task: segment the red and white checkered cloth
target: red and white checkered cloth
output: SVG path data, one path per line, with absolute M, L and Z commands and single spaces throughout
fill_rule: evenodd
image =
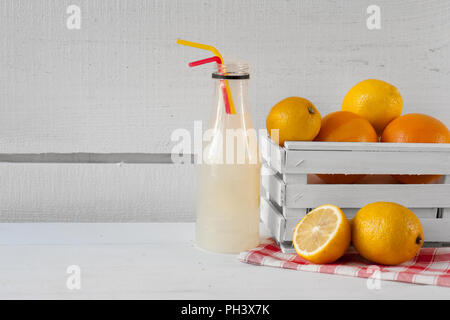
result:
M 273 239 L 268 239 L 256 248 L 239 254 L 238 259 L 243 262 L 251 264 L 297 270 L 358 277 L 405 282 L 417 284 L 424 284 L 450 287 L 450 248 L 422 248 L 417 256 L 413 259 L 400 265 L 394 266 L 375 265 L 364 259 L 355 250 L 350 250 L 340 259 L 336 263 L 320 265 L 312 264 L 294 253 L 290 254 L 283 254 Z

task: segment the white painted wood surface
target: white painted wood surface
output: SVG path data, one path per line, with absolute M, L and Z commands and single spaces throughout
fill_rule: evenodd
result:
M 287 208 L 283 207 L 280 211 L 285 218 L 292 218 L 298 222 L 300 219 L 306 215 L 308 211 L 312 210 L 314 208 L 307 208 L 309 209 L 301 208 Z M 438 208 L 408 208 L 413 211 L 417 217 L 422 218 L 431 219 L 435 219 L 438 214 Z M 348 219 L 353 218 L 359 210 L 361 208 L 351 208 L 341 207 L 345 214 Z
M 275 144 L 269 136 L 261 137 L 262 158 L 275 170 L 283 174 L 311 174 L 315 173 L 334 174 L 450 174 L 450 145 L 433 143 L 412 144 L 400 143 L 370 143 L 354 142 L 350 143 L 332 142 L 319 142 L 315 141 L 303 142 L 287 142 L 287 146 L 281 147 Z
M 340 207 L 359 208 L 366 204 L 378 201 L 398 202 L 408 207 L 415 208 L 440 207 L 450 207 L 450 186 L 439 184 L 409 185 L 398 184 L 382 185 L 359 184 L 351 185 L 311 185 L 295 185 L 287 186 L 286 191 L 286 206 L 292 208 L 314 208 L 324 203 L 332 203 Z
M 186 66 L 189 61 L 209 55 L 205 52 L 177 46 L 175 40 L 179 37 L 216 45 L 224 55 L 250 62 L 252 66 L 250 103 L 256 127 L 264 127 L 265 118 L 271 106 L 283 98 L 293 95 L 309 98 L 324 115 L 339 108 L 345 94 L 357 82 L 367 78 L 379 78 L 397 85 L 403 97 L 406 112 L 423 112 L 436 116 L 450 125 L 449 97 L 450 69 L 449 1 L 376 1 L 381 10 L 382 30 L 368 30 L 366 24 L 368 3 L 356 1 L 287 1 L 265 0 L 261 1 L 159 0 L 81 0 L 76 3 L 81 9 L 81 30 L 69 30 L 66 26 L 68 1 L 5 0 L 0 2 L 0 76 L 0 125 L 1 131 L 0 150 L 7 152 L 171 152 L 170 133 L 176 128 L 193 129 L 193 120 L 204 119 L 211 110 L 212 86 L 208 68 L 192 70 Z
M 422 184 L 418 185 L 404 184 L 317 184 L 298 183 L 290 184 L 284 182 L 281 178 L 276 175 L 263 175 L 261 181 L 262 185 L 270 194 L 272 199 L 280 206 L 288 208 L 313 208 L 326 203 L 332 203 L 340 207 L 355 208 L 359 208 L 368 203 L 379 201 L 401 202 L 404 206 L 415 208 L 442 207 L 446 208 L 450 207 L 450 184 Z
M 448 208 L 442 208 L 441 212 L 440 213 L 444 219 L 450 219 L 450 208 L 446 207 Z M 443 177 L 443 183 L 449 185 L 450 185 L 450 175 L 447 175 Z
M 0 299 L 7 299 L 146 299 L 350 299 L 450 299 L 450 292 L 447 288 L 383 281 L 379 290 L 368 290 L 366 279 L 254 266 L 239 262 L 234 255 L 211 254 L 195 248 L 193 242 L 193 223 L 111 224 L 36 224 L 0 224 L 0 253 L 2 260 L 0 267 Z M 69 275 L 66 271 L 70 265 L 79 265 L 81 272 L 81 290 L 67 290 L 66 282 Z
M 66 222 L 107 222 L 194 221 L 193 209 L 194 205 L 195 165 L 147 164 L 26 164 L 22 163 L 12 164 L 0 163 L 0 221 L 30 222 L 37 221 Z
M 284 145 L 285 149 L 291 150 L 304 151 L 358 151 L 381 152 L 410 152 L 414 156 L 416 152 L 439 153 L 450 152 L 450 147 L 448 144 L 440 143 L 382 143 L 377 142 L 371 143 L 363 142 L 365 143 L 357 142 L 327 142 L 317 141 L 311 144 L 311 141 L 286 141 Z
M 419 218 L 421 223 L 424 230 L 426 245 L 430 242 L 437 246 L 443 243 L 448 246 L 448 243 L 450 243 L 450 220 L 448 219 Z M 286 228 L 281 236 L 284 241 L 292 241 L 293 231 L 295 227 L 299 221 L 298 219 L 291 218 L 286 220 Z M 344 212 L 347 214 L 348 211 L 344 208 Z
M 422 152 L 384 152 L 354 151 L 291 151 L 286 154 L 285 173 L 325 173 L 348 174 L 450 174 L 450 150 L 443 152 L 427 152 L 425 147 Z M 329 162 L 332 155 L 333 163 Z
M 251 62 L 250 103 L 255 127 L 263 129 L 266 116 L 272 105 L 283 98 L 294 95 L 309 98 L 323 115 L 338 109 L 345 94 L 355 83 L 366 78 L 379 78 L 392 83 L 399 88 L 404 100 L 404 112 L 422 112 L 438 117 L 449 126 L 450 40 L 450 3 L 444 0 L 376 1 L 381 10 L 382 30 L 367 30 L 366 23 L 368 3 L 356 1 L 281 1 L 273 0 L 251 1 L 232 0 L 222 1 L 198 0 L 80 0 L 75 3 L 81 8 L 81 30 L 66 29 L 67 7 L 71 2 L 47 0 L 5 0 L 0 2 L 0 153 L 83 152 L 170 152 L 174 143 L 170 141 L 171 132 L 178 127 L 192 131 L 194 120 L 206 119 L 211 107 L 213 85 L 207 68 L 189 70 L 187 62 L 204 57 L 206 53 L 177 46 L 174 41 L 179 37 L 216 45 L 225 56 Z M 172 201 L 174 194 L 185 196 L 185 177 L 192 183 L 193 168 L 177 169 L 178 174 L 153 175 L 160 167 L 143 169 L 139 178 L 154 185 L 150 202 L 134 198 L 135 188 L 122 189 L 120 204 L 108 178 L 70 186 L 71 194 L 64 197 L 71 205 L 55 200 L 50 188 L 64 186 L 67 176 L 56 173 L 57 169 L 43 164 L 39 172 L 33 164 L 27 169 L 18 169 L 16 165 L 3 165 L 2 187 L 11 197 L 2 196 L 0 221 L 108 221 L 112 217 L 129 221 L 178 220 L 180 205 L 178 201 Z M 88 166 L 72 166 L 70 175 L 76 177 L 95 177 Z M 190 201 L 184 203 L 185 211 L 179 215 L 193 219 L 193 205 Z M 104 190 L 104 197 L 112 199 L 102 210 L 103 201 L 97 190 Z M 84 203 L 97 203 L 95 211 L 89 211 Z M 33 172 L 28 180 L 18 176 L 25 171 Z M 123 177 L 125 185 L 132 184 L 131 179 Z M 100 169 L 108 173 L 108 165 Z

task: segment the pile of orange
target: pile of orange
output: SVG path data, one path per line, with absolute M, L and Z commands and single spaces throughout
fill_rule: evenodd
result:
M 389 123 L 384 130 L 381 137 L 381 142 L 402 143 L 450 143 L 450 132 L 446 126 L 440 121 L 430 116 L 423 114 L 412 113 L 401 116 Z M 418 184 L 429 183 L 440 177 L 440 175 L 395 175 L 394 178 L 403 183 L 410 184 Z
M 314 140 L 318 141 L 341 142 L 378 142 L 378 137 L 373 127 L 368 120 L 354 113 L 347 111 L 338 111 L 329 114 L 323 118 L 322 125 L 319 133 Z M 317 174 L 321 179 L 327 183 L 334 184 L 350 184 L 355 182 L 364 177 L 364 175 L 322 174 Z
M 384 81 L 373 79 L 369 79 L 361 82 L 352 87 L 345 96 L 342 104 L 341 111 L 333 112 L 322 118 L 316 107 L 307 99 L 296 97 L 292 97 L 282 100 L 273 107 L 266 120 L 266 126 L 269 134 L 273 140 L 283 146 L 285 141 L 311 141 L 348 142 L 372 142 L 407 143 L 450 143 L 450 131 L 442 122 L 428 115 L 415 113 L 402 115 L 403 103 L 402 97 L 396 87 Z M 412 183 L 416 184 L 433 182 L 439 175 L 395 175 L 394 178 L 403 183 Z M 318 175 L 321 179 L 328 183 L 353 183 L 360 179 L 363 175 Z

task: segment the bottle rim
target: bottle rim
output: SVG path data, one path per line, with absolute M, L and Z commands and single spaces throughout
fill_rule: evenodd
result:
M 212 74 L 212 78 L 216 79 L 229 80 L 243 80 L 248 79 L 250 78 L 249 69 L 249 65 L 247 64 L 218 64 L 217 67 L 217 71 L 213 72 Z
M 217 73 L 213 73 L 212 76 L 213 79 L 217 79 L 228 80 L 226 79 L 233 80 L 243 80 L 251 78 L 249 74 L 243 75 L 224 75 Z

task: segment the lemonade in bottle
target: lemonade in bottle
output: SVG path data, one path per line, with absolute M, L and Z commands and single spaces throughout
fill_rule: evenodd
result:
M 204 136 L 203 152 L 198 159 L 196 213 L 196 244 L 200 247 L 210 251 L 226 253 L 234 253 L 253 248 L 259 244 L 259 208 L 260 186 L 260 161 L 257 142 L 257 134 L 253 128 L 248 108 L 248 90 L 249 70 L 248 65 L 235 64 L 233 65 L 219 65 L 218 70 L 212 76 L 215 82 L 215 111 Z

